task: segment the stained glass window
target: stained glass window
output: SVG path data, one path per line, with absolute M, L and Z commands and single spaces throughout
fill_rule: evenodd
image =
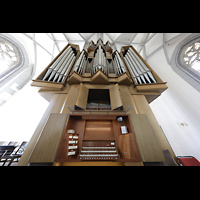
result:
M 18 54 L 17 50 L 12 46 L 13 45 L 7 42 L 9 41 L 1 40 L 0 41 L 0 74 L 4 73 L 4 72 L 10 68 L 14 67 L 18 62 L 19 61 Z
M 194 43 L 189 45 L 189 47 L 187 47 L 186 51 L 185 51 L 183 59 L 184 61 L 187 66 L 188 67 L 193 69 L 200 73 L 200 42 L 196 42 Z

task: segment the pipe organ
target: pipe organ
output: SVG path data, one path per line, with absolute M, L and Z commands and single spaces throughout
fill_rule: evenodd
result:
M 48 68 L 46 72 L 42 78 L 42 82 L 43 81 L 58 83 L 64 83 L 68 77 L 69 77 L 75 72 L 82 76 L 93 75 L 100 69 L 107 77 L 115 75 L 117 77 L 118 77 L 125 73 L 130 78 L 129 81 L 135 84 L 144 84 L 155 83 L 160 82 L 154 76 L 151 71 L 141 59 L 131 46 L 127 47 L 126 51 L 122 54 L 117 51 L 113 52 L 108 42 L 104 45 L 100 39 L 96 45 L 92 41 L 87 51 L 83 50 L 80 53 L 79 50 L 75 50 L 69 45 L 59 56 Z M 74 62 L 73 67 L 71 66 Z
M 162 152 L 168 150 L 174 159 L 177 159 L 172 149 L 148 104 L 156 99 L 167 89 L 166 82 L 163 82 L 157 74 L 131 45 L 126 46 L 122 46 L 120 52 L 117 50 L 113 51 L 109 42 L 104 43 L 100 38 L 95 44 L 92 40 L 88 48 L 80 51 L 79 46 L 74 44 L 69 43 L 33 81 L 31 85 L 39 88 L 39 93 L 50 102 L 50 104 L 43 116 L 18 164 L 19 165 L 53 165 L 57 166 L 80 165 L 142 165 L 145 163 L 166 163 L 167 159 Z

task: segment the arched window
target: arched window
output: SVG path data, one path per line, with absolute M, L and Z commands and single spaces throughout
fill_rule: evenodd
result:
M 191 44 L 186 46 L 186 50 L 184 54 L 183 59 L 185 63 L 186 66 L 195 72 L 198 72 L 199 75 L 200 71 L 200 41 L 196 42 L 194 42 Z
M 4 33 L 0 33 L 0 106 L 4 104 L 16 91 L 20 89 L 31 79 L 34 65 L 30 63 L 29 57 L 25 48 L 24 45 L 15 38 L 9 34 Z
M 0 81 L 2 81 L 8 75 L 14 71 L 19 67 L 21 66 L 22 62 L 22 54 L 18 47 L 5 38 L 1 37 L 0 38 Z
M 200 35 L 199 33 L 197 34 L 192 34 L 187 37 L 180 42 L 175 49 L 172 55 L 171 66 L 174 71 L 192 86 L 200 92 Z

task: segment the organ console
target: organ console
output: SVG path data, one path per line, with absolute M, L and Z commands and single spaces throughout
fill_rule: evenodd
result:
M 168 149 L 174 155 L 170 146 L 148 104 L 161 95 L 162 92 L 167 89 L 166 82 L 163 82 L 155 72 L 131 45 L 121 47 L 121 51 L 115 50 L 114 53 L 108 41 L 105 45 L 100 38 L 96 44 L 92 41 L 89 43 L 89 47 L 80 51 L 78 45 L 68 44 L 36 78 L 31 85 L 40 87 L 40 93 L 50 101 L 50 105 L 43 117 L 30 142 L 30 145 L 20 160 L 19 165 L 23 163 L 31 165 L 36 165 L 40 163 L 42 165 L 67 165 L 70 163 L 77 165 L 83 163 L 96 163 L 104 161 L 113 165 L 117 163 L 131 163 L 131 165 L 143 165 L 142 162 L 164 162 L 165 158 L 162 152 L 163 149 Z
M 92 118 L 88 115 L 79 115 L 75 114 L 69 116 L 68 123 L 61 139 L 60 146 L 57 153 L 56 162 L 69 162 L 76 161 L 74 162 L 91 161 L 132 161 L 137 162 L 141 161 L 141 160 L 134 133 L 131 127 L 129 117 L 128 115 L 117 116 L 115 115 L 103 115 L 99 116 L 97 115 L 93 115 Z M 122 134 L 120 129 L 121 125 L 125 125 L 129 128 L 129 133 L 123 133 L 123 135 L 127 134 L 131 134 L 130 141 L 134 147 L 131 150 L 130 145 L 128 150 L 121 151 L 120 147 L 121 143 L 120 137 Z M 123 155 L 125 151 L 129 155 L 127 160 Z M 120 116 L 123 120 L 121 121 L 117 120 Z M 74 133 L 69 133 L 72 129 Z M 67 142 L 65 141 L 67 137 Z

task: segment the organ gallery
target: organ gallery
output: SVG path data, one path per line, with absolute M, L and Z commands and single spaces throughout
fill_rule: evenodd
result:
M 104 43 L 100 38 L 95 44 L 92 40 L 88 48 L 80 51 L 79 46 L 71 43 L 67 44 L 64 48 L 40 74 L 36 79 L 34 79 L 31 85 L 39 88 L 38 93 L 49 101 L 49 105 L 37 127 L 18 165 L 24 165 L 35 166 L 40 165 L 49 166 L 87 166 L 98 165 L 125 166 L 162 165 L 168 165 L 170 159 L 174 161 L 174 165 L 176 165 L 176 157 L 169 143 L 157 121 L 149 105 L 153 101 L 158 97 L 167 89 L 166 82 L 164 82 L 132 46 L 122 46 L 120 52 L 112 49 L 109 42 Z

